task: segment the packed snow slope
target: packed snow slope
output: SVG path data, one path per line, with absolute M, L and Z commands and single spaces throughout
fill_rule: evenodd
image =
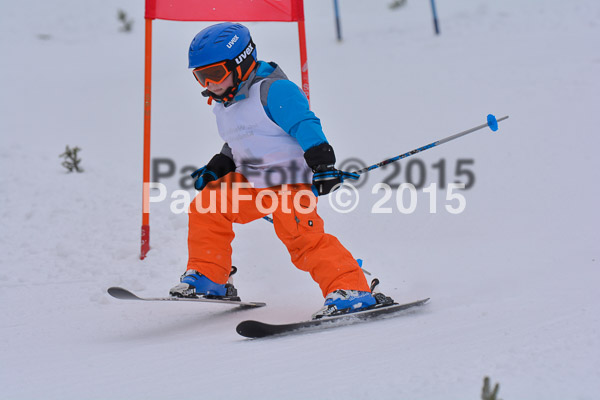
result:
M 0 18 L 0 398 L 5 399 L 468 399 L 478 399 L 484 375 L 499 383 L 503 399 L 595 399 L 600 389 L 599 197 L 597 115 L 600 104 L 600 3 L 596 0 L 437 1 L 442 35 L 434 36 L 428 1 L 409 0 L 405 6 L 391 11 L 387 1 L 341 0 L 343 43 L 336 42 L 331 1 L 305 0 L 312 105 L 341 161 L 356 157 L 369 165 L 485 122 L 486 114 L 510 115 L 495 134 L 486 129 L 420 154 L 410 169 L 415 182 L 424 171 L 424 187 L 437 182 L 436 198 L 418 188 L 414 213 L 401 213 L 394 199 L 372 189 L 377 182 L 401 183 L 412 158 L 403 161 L 398 176 L 392 168 L 372 171 L 359 191 L 360 203 L 351 213 L 337 213 L 324 197 L 319 206 L 327 226 L 382 283 L 382 290 L 400 302 L 431 296 L 431 303 L 416 312 L 375 322 L 265 340 L 244 340 L 233 329 L 243 318 L 286 323 L 309 317 L 323 303 L 319 289 L 307 274 L 295 269 L 269 223 L 262 221 L 235 227 L 234 262 L 239 268 L 236 284 L 244 300 L 268 302 L 265 308 L 238 312 L 221 305 L 123 302 L 106 295 L 108 286 L 121 285 L 148 296 L 164 295 L 186 269 L 187 217 L 170 196 L 180 189 L 184 166 L 203 166 L 221 147 L 213 116 L 186 64 L 189 42 L 207 23 L 154 21 L 152 157 L 172 159 L 177 165 L 174 177 L 162 179 L 168 191 L 166 200 L 151 204 L 151 250 L 145 261 L 138 260 L 141 212 L 143 77 L 143 1 L 22 0 L 2 3 Z M 261 59 L 277 61 L 295 82 L 300 82 L 296 26 L 284 23 L 249 23 Z M 83 173 L 66 173 L 59 157 L 66 145 L 81 147 Z M 475 178 L 471 188 L 459 192 L 467 202 L 463 212 L 455 215 L 445 209 L 459 206 L 459 200 L 447 199 L 447 184 Z M 118 8 L 134 21 L 132 33 L 119 32 Z M 404 208 L 410 204 L 410 191 L 403 191 Z

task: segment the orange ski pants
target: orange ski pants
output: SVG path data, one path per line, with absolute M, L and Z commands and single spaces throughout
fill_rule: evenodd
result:
M 358 264 L 351 254 L 339 241 L 336 237 L 324 232 L 324 224 L 316 209 L 316 197 L 312 193 L 308 184 L 283 185 L 271 188 L 259 189 L 250 187 L 243 175 L 236 173 L 230 173 L 224 177 L 207 185 L 195 198 L 190 205 L 188 239 L 189 256 L 187 269 L 193 269 L 206 276 L 214 282 L 223 284 L 227 282 L 232 264 L 232 250 L 231 243 L 234 238 L 233 223 L 245 224 L 272 213 L 275 233 L 287 248 L 293 264 L 301 270 L 309 272 L 314 281 L 318 283 L 324 296 L 337 289 L 369 291 L 369 287 L 364 275 Z

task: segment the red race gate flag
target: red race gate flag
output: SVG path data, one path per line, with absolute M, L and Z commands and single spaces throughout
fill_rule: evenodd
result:
M 159 19 L 185 21 L 278 21 L 291 22 L 304 20 L 302 0 L 183 0 L 146 0 L 146 19 Z
M 298 22 L 302 84 L 302 89 L 309 99 L 308 71 L 304 19 L 303 0 L 146 0 L 145 65 L 144 114 L 143 187 L 141 247 L 140 259 L 144 259 L 150 249 L 149 240 L 150 229 L 149 222 L 150 164 L 151 79 L 152 49 L 152 19 L 158 19 L 184 21 L 230 21 L 235 22 L 258 21 L 273 21 Z

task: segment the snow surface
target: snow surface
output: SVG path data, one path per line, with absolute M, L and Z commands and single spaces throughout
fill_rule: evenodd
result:
M 0 18 L 0 266 L 0 399 L 335 399 L 477 399 L 486 374 L 499 384 L 503 399 L 594 399 L 600 390 L 598 156 L 597 114 L 600 106 L 600 3 L 596 0 L 437 1 L 442 36 L 433 35 L 429 2 L 413 0 L 393 12 L 386 1 L 341 1 L 343 43 L 336 42 L 331 1 L 307 0 L 305 5 L 312 104 L 341 160 L 355 156 L 371 164 L 484 122 L 486 114 L 510 115 L 497 133 L 483 130 L 422 154 L 429 182 L 436 182 L 437 171 L 430 164 L 446 159 L 446 182 L 453 182 L 457 159 L 472 159 L 476 182 L 465 194 L 466 211 L 456 216 L 444 210 L 446 190 L 437 190 L 437 214 L 429 213 L 429 197 L 419 190 L 417 211 L 405 216 L 388 200 L 392 214 L 372 214 L 371 208 L 384 194 L 371 194 L 372 185 L 390 175 L 390 170 L 371 172 L 356 211 L 339 215 L 322 199 L 320 210 L 328 228 L 383 282 L 381 289 L 400 302 L 431 296 L 430 305 L 401 317 L 312 333 L 249 341 L 235 334 L 235 325 L 244 318 L 286 323 L 307 317 L 323 303 L 320 292 L 308 275 L 295 269 L 268 223 L 261 221 L 237 227 L 233 261 L 240 269 L 236 284 L 244 301 L 267 301 L 266 308 L 237 312 L 226 306 L 178 303 L 137 303 L 114 300 L 105 293 L 108 286 L 121 285 L 145 295 L 164 295 L 186 268 L 187 215 L 170 211 L 170 200 L 152 204 L 150 253 L 145 261 L 138 260 L 141 217 L 143 66 L 143 1 L 22 0 L 2 3 Z M 153 157 L 171 157 L 178 167 L 203 165 L 221 146 L 211 111 L 187 67 L 187 48 L 192 37 L 208 23 L 154 21 Z M 277 61 L 295 82 L 300 81 L 296 26 L 284 23 L 249 23 L 261 59 Z M 58 157 L 66 145 L 81 147 L 84 173 L 67 174 Z M 135 20 L 132 34 L 120 33 L 116 16 L 121 7 Z M 172 194 L 183 174 L 163 181 Z

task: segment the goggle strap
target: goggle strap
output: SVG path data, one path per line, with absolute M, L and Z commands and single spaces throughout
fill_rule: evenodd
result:
M 243 81 L 244 81 L 248 78 L 250 74 L 253 70 L 256 64 L 256 62 L 257 61 L 253 60 L 251 65 L 249 69 L 248 69 L 246 73 L 241 79 Z M 239 75 L 241 75 L 241 69 L 238 65 L 238 68 L 240 68 L 240 72 Z

